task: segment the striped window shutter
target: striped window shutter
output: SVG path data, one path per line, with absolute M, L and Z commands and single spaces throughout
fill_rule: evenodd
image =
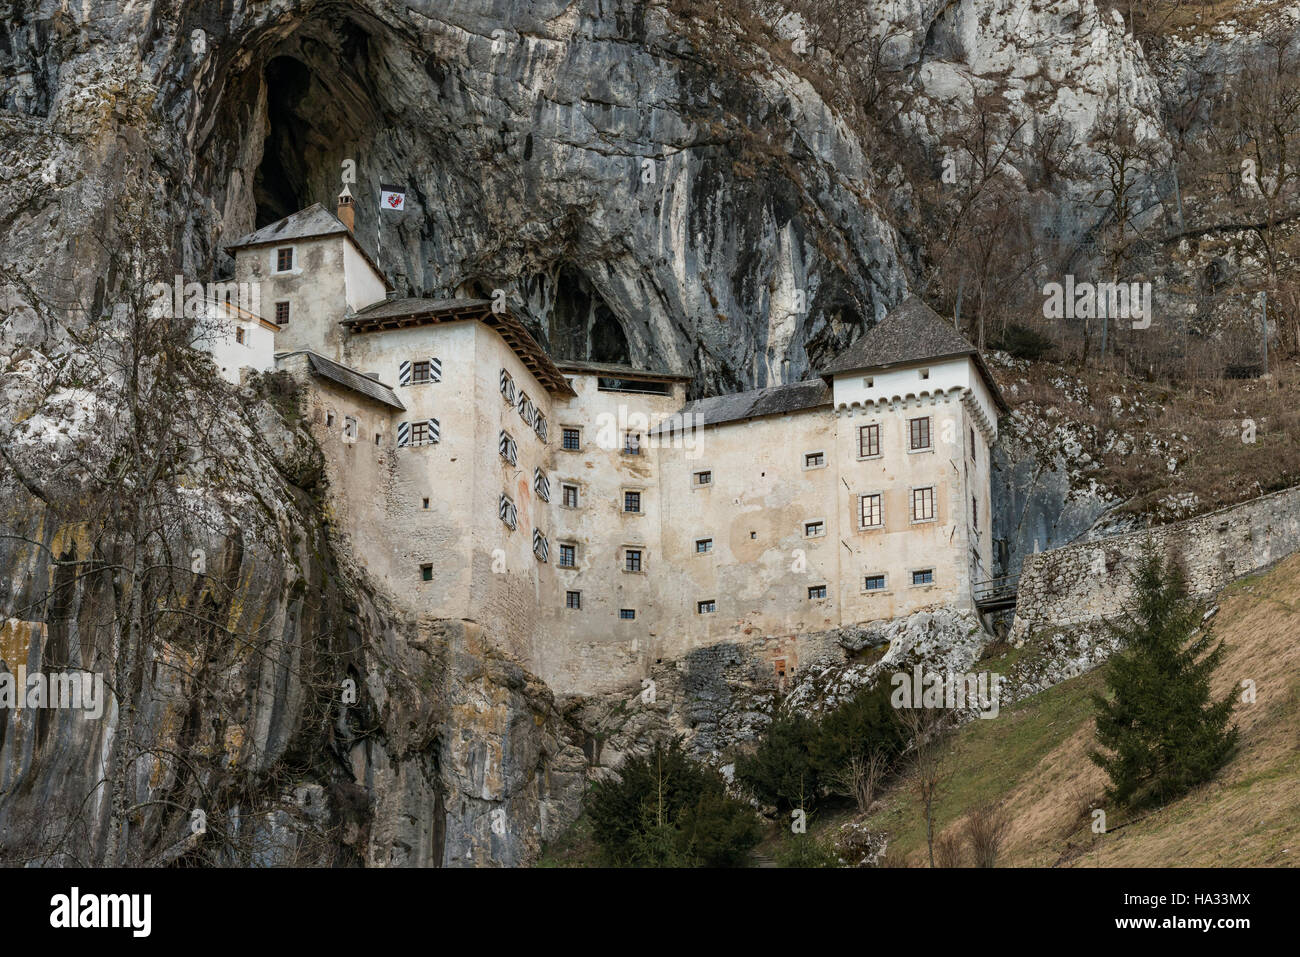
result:
M 547 539 L 538 529 L 533 529 L 533 550 L 535 555 L 540 561 L 545 562 L 548 560 L 549 550 L 549 545 Z
M 538 414 L 534 427 L 537 435 L 542 442 L 547 442 L 548 425 L 545 416 Z
M 412 377 L 412 362 L 409 360 L 405 360 L 399 363 L 399 385 L 404 386 L 410 386 Z
M 398 447 L 405 447 L 409 446 L 410 439 L 411 425 L 409 422 L 399 422 L 397 433 L 397 441 Z
M 502 493 L 499 502 L 499 515 L 502 521 L 512 530 L 517 527 L 517 511 L 516 507 L 509 497 L 504 493 Z
M 499 451 L 502 457 L 508 461 L 513 465 L 517 465 L 517 445 L 511 436 L 506 431 L 502 430 L 499 437 Z
M 543 501 L 549 502 L 550 498 L 550 491 L 549 478 L 538 466 L 534 471 L 534 488 L 536 492 Z
M 440 443 L 440 424 L 438 418 L 431 418 L 427 420 L 429 443 Z
M 516 397 L 516 389 L 512 378 L 508 372 L 503 368 L 500 373 L 500 390 L 503 397 L 507 402 L 513 405 Z
M 430 382 L 441 382 L 441 363 L 439 358 L 435 357 L 429 357 Z

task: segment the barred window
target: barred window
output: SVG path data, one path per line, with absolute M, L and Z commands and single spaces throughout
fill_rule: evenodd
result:
M 562 485 L 562 504 L 568 508 L 577 508 L 579 503 L 578 492 L 578 487 L 575 485 L 566 485 Z
M 561 544 L 558 565 L 561 567 L 572 568 L 576 566 L 576 546 L 571 544 Z
M 623 608 L 619 610 L 619 618 L 622 620 L 634 620 L 636 617 L 636 613 L 635 609 Z
M 576 451 L 580 449 L 580 430 L 573 428 L 566 428 L 562 430 L 562 449 L 570 451 Z
M 808 586 L 808 599 L 823 599 L 827 597 L 827 586 L 825 585 Z
M 641 493 L 637 491 L 628 491 L 624 493 L 624 506 L 623 511 L 626 513 L 639 513 L 641 510 Z
M 716 612 L 716 600 L 703 600 L 697 602 L 697 614 L 710 614 Z
M 934 579 L 933 573 L 933 569 L 926 569 L 922 570 L 917 570 L 912 572 L 912 585 L 925 585 L 932 584 Z
M 581 591 L 566 591 L 566 608 L 571 609 L 581 609 Z
M 875 591 L 884 590 L 886 581 L 884 574 L 866 576 L 865 581 L 865 591 Z

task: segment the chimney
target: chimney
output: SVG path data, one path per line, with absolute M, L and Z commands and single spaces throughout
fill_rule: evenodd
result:
M 355 215 L 354 200 L 346 184 L 337 199 L 337 217 L 347 228 L 350 232 L 354 232 L 354 219 Z

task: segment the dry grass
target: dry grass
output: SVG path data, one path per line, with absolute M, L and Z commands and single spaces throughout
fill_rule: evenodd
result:
M 1030 699 L 998 719 L 970 724 L 958 736 L 950 756 L 954 773 L 950 801 L 940 803 L 938 818 L 943 834 L 962 832 L 967 810 L 988 799 L 1000 799 L 1012 823 L 999 859 L 1000 866 L 1288 866 L 1300 859 L 1300 641 L 1300 555 L 1293 555 L 1267 575 L 1237 583 L 1224 594 L 1214 630 L 1228 646 L 1216 679 L 1215 693 L 1223 694 L 1250 678 L 1256 684 L 1257 703 L 1239 705 L 1236 720 L 1241 732 L 1238 753 L 1214 780 L 1163 809 L 1129 821 L 1121 810 L 1107 809 L 1108 834 L 1092 834 L 1092 807 L 1104 807 L 1104 774 L 1086 758 L 1094 742 L 1089 692 L 1102 686 L 1099 671 L 1074 679 Z M 903 781 L 883 797 L 872 823 L 891 831 L 890 859 L 917 865 L 925 859 L 923 827 L 918 844 L 917 813 Z

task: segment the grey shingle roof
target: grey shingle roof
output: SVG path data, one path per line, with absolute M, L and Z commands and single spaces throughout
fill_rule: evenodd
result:
M 682 415 L 697 414 L 703 416 L 703 424 L 707 426 L 771 415 L 795 412 L 830 405 L 832 400 L 830 387 L 820 378 L 739 393 L 692 400 L 681 409 Z M 668 422 L 661 427 L 666 430 Z
M 305 238 L 323 236 L 348 232 L 348 228 L 320 203 L 316 203 L 226 245 L 226 249 L 233 249 Z
M 890 312 L 876 325 L 853 343 L 835 360 L 823 370 L 823 374 L 835 374 L 974 353 L 975 347 L 920 299 L 910 295 L 904 302 Z
M 822 370 L 821 375 L 827 376 L 967 355 L 971 356 L 999 408 L 1006 412 L 1006 403 L 987 366 L 975 347 L 962 335 L 919 298 L 913 295 L 887 314 L 879 323 L 850 345 L 841 355 Z
M 462 310 L 468 310 L 476 313 L 491 305 L 490 300 L 465 298 L 441 299 L 408 297 L 402 298 L 380 300 L 356 311 L 353 318 L 369 320 L 411 316 L 426 313 L 452 313 Z
M 655 379 L 678 381 L 689 381 L 692 377 L 688 375 L 653 369 L 638 369 L 628 365 L 582 360 L 570 360 L 556 359 L 556 365 L 564 372 L 602 376 L 610 378 Z
M 279 355 L 277 359 L 299 354 L 306 355 L 312 372 L 345 387 L 398 410 L 406 410 L 404 406 L 390 387 L 373 378 L 327 358 L 309 350 L 303 350 L 299 353 L 290 353 Z

